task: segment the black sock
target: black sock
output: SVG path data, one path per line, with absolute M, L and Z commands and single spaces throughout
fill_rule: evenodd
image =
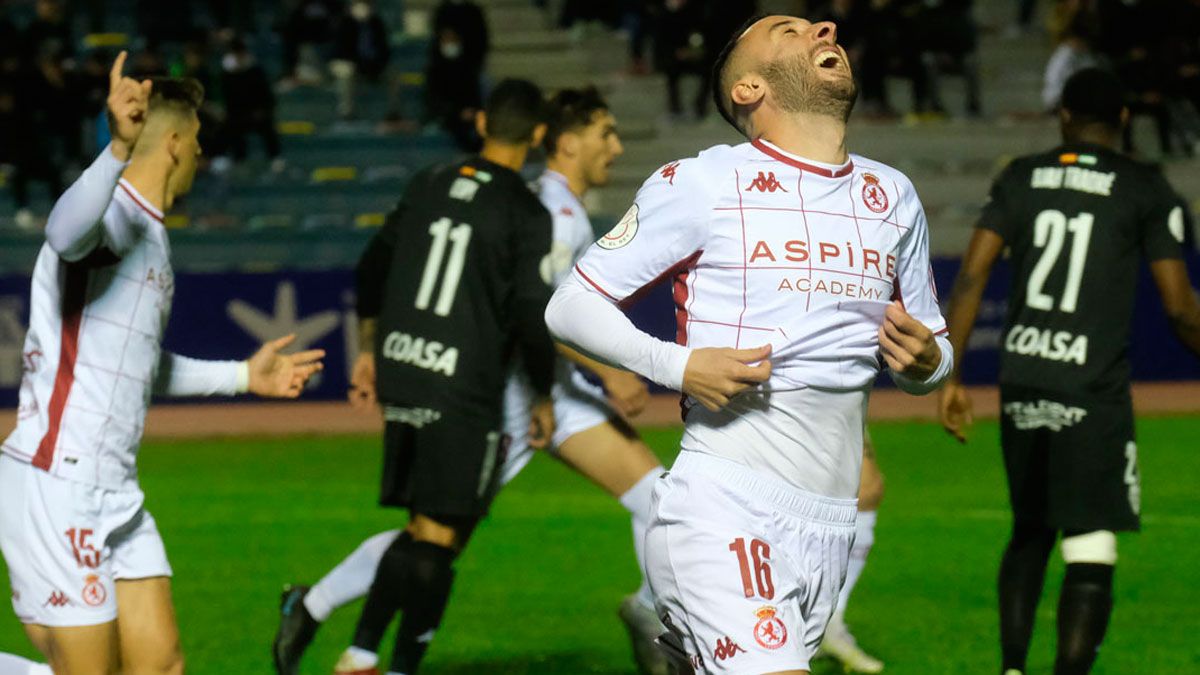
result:
M 449 598 L 454 575 L 452 564 L 457 554 L 454 550 L 424 542 L 415 542 L 410 549 L 408 561 L 408 576 L 410 587 L 407 591 L 403 611 L 403 615 L 392 654 L 391 671 L 408 675 L 414 675 L 433 637 L 433 633 L 440 624 Z
M 1000 629 L 1002 653 L 1002 671 L 1013 669 L 1024 672 L 1038 604 L 1042 593 L 1046 566 L 1057 537 L 1057 532 L 1040 525 L 1017 522 L 1002 561 L 999 578 Z
M 1067 564 L 1067 568 L 1059 601 L 1057 620 L 1058 632 L 1058 646 L 1054 674 L 1059 675 L 1084 675 L 1089 672 L 1096 658 L 1107 628 L 1113 604 L 1112 591 L 1114 569 L 1112 565 L 1084 563 Z
M 386 550 L 379 564 L 357 626 L 353 642 L 355 647 L 372 652 L 377 652 L 384 633 L 403 602 L 407 583 L 407 568 L 406 563 L 411 547 L 415 545 L 409 532 L 403 532 Z

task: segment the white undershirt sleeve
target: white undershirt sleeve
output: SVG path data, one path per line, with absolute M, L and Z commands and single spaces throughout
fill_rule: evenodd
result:
M 154 384 L 154 394 L 170 396 L 231 396 L 244 393 L 248 390 L 249 380 L 249 371 L 247 361 L 215 361 L 194 359 L 169 352 L 163 352 Z
M 85 257 L 100 245 L 105 235 L 105 215 L 122 174 L 128 163 L 116 159 L 109 145 L 66 191 L 57 200 L 48 219 L 45 232 L 48 245 L 64 260 L 76 261 Z M 118 233 L 115 237 L 109 236 L 119 241 L 131 239 L 126 233 Z
M 889 369 L 890 374 L 897 387 L 907 393 L 917 395 L 925 395 L 937 389 L 949 375 L 953 368 L 954 358 L 953 350 L 947 337 L 937 334 L 935 341 L 941 353 L 942 357 L 938 367 L 932 375 L 925 381 L 914 380 Z
M 670 389 L 681 391 L 685 369 L 691 353 L 689 348 L 673 343 L 660 340 L 638 329 L 617 306 L 572 276 L 559 285 L 546 310 L 547 326 L 557 339 L 603 362 L 632 371 Z

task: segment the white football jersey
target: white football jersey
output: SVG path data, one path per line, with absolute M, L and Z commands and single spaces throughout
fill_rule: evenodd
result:
M 539 178 L 534 188 L 542 204 L 551 214 L 553 223 L 551 251 L 547 261 L 553 285 L 557 286 L 569 275 L 575 262 L 588 250 L 595 238 L 589 217 L 579 198 L 570 190 L 566 177 L 547 168 Z M 523 368 L 519 362 L 513 368 L 506 387 L 504 412 L 506 431 L 515 436 L 515 431 L 527 428 L 533 395 Z M 575 366 L 560 357 L 556 367 L 556 380 L 553 392 L 556 402 L 568 392 L 579 389 L 572 382 Z
M 644 183 L 627 215 L 575 265 L 575 280 L 623 306 L 659 281 L 670 279 L 674 288 L 678 343 L 691 348 L 772 346 L 770 379 L 714 413 L 685 401 L 686 428 L 682 449 L 717 455 L 780 477 L 799 488 L 825 497 L 852 498 L 857 494 L 861 458 L 862 422 L 869 390 L 881 367 L 878 334 L 887 305 L 895 299 L 937 335 L 945 332 L 929 263 L 927 222 L 912 184 L 899 171 L 856 155 L 840 166 L 819 164 L 789 154 L 765 141 L 717 147 L 690 159 L 669 163 Z
M 771 343 L 773 371 L 765 390 L 789 390 L 807 386 L 844 390 L 868 388 L 880 370 L 878 332 L 888 302 L 899 298 L 908 312 L 937 334 L 947 331 L 940 313 L 928 255 L 928 226 L 913 186 L 898 170 L 853 154 L 843 166 L 821 165 L 789 155 L 764 140 L 732 146 L 717 146 L 693 158 L 670 163 L 646 181 L 625 217 L 593 246 L 574 268 L 579 279 L 615 302 L 625 304 L 662 278 L 673 280 L 679 343 L 691 347 L 752 348 Z
M 103 237 L 96 249 L 83 260 L 67 262 L 45 243 L 38 256 L 32 280 L 30 324 L 24 347 L 25 363 L 17 427 L 1 446 L 4 453 L 66 479 L 114 490 L 137 488 L 136 457 L 160 357 L 161 342 L 172 302 L 174 282 L 163 215 L 122 178 L 104 215 Z

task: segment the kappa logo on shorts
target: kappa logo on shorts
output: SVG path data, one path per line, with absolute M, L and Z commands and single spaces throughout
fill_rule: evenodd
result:
M 757 177 L 751 181 L 750 185 L 744 190 L 747 192 L 754 191 L 774 193 L 777 191 L 788 192 L 779 182 L 773 172 L 760 172 Z
M 47 600 L 43 605 L 43 607 L 51 606 L 56 607 L 63 607 L 71 604 L 71 600 L 61 591 L 55 591 L 52 592 Z
M 635 202 L 630 208 L 616 226 L 596 242 L 603 249 L 612 250 L 624 247 L 634 239 L 639 227 L 639 208 Z
M 92 607 L 98 607 L 104 604 L 107 599 L 107 590 L 97 575 L 88 575 L 85 580 L 85 584 L 82 594 L 85 603 Z
M 714 659 L 721 661 L 734 657 L 739 653 L 746 653 L 746 650 L 732 640 L 729 636 L 725 636 L 724 639 L 718 639 L 713 654 Z
M 760 618 L 754 629 L 754 637 L 759 645 L 770 650 L 778 649 L 786 644 L 788 635 L 786 627 L 782 621 L 776 616 L 777 612 L 776 608 L 771 606 L 764 606 L 754 613 Z
M 863 178 L 864 184 L 862 190 L 862 199 L 867 208 L 876 213 L 884 213 L 888 208 L 889 204 L 889 200 L 888 196 L 880 184 L 879 178 L 870 173 L 864 173 Z
M 669 184 L 673 186 L 673 182 L 681 162 L 676 161 L 663 167 L 660 174 L 664 179 L 668 180 Z

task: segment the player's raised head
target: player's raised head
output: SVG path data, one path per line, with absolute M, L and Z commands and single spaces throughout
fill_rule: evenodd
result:
M 1060 118 L 1064 140 L 1077 143 L 1084 136 L 1114 138 L 1120 134 L 1128 120 L 1127 92 L 1119 78 L 1113 72 L 1100 68 L 1085 68 L 1072 75 L 1065 84 L 1060 102 Z
M 506 79 L 498 84 L 487 99 L 483 112 L 477 121 L 478 130 L 487 142 L 534 147 L 540 144 L 546 129 L 545 103 L 541 89 L 529 81 L 517 79 Z
M 847 119 L 857 97 L 857 89 L 846 52 L 837 42 L 837 26 L 831 22 L 814 23 L 793 16 L 774 15 L 753 18 L 739 31 L 735 33 L 716 61 L 712 80 L 714 101 L 724 118 L 745 135 L 754 137 L 762 134 L 760 126 L 774 114 L 815 114 Z
M 548 102 L 547 130 L 543 145 L 550 162 L 572 165 L 578 169 L 589 186 L 600 186 L 608 184 L 610 177 L 610 166 L 624 151 L 618 134 L 616 120 L 602 96 L 593 86 L 580 89 L 564 89 L 555 93 Z
M 193 182 L 197 161 L 201 151 L 198 138 L 200 127 L 198 112 L 203 103 L 205 94 L 203 86 L 193 78 L 164 78 L 151 78 L 151 87 L 144 129 L 134 150 L 136 156 L 144 157 L 156 154 L 170 160 L 169 200 L 188 192 Z

